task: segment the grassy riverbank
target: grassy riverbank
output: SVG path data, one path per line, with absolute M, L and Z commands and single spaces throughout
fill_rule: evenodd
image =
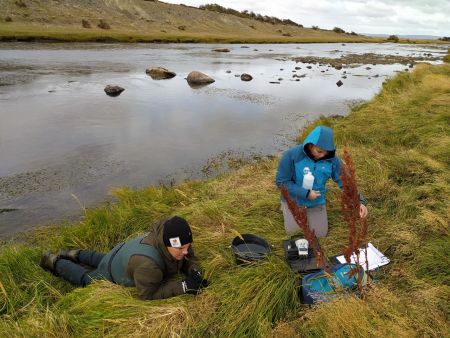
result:
M 360 337 L 364 336 L 399 337 L 441 337 L 450 335 L 447 319 L 450 286 L 448 220 L 448 197 L 450 193 L 450 64 L 436 66 L 420 65 L 412 72 L 403 72 L 385 84 L 381 92 L 371 101 L 358 107 L 346 118 L 337 120 L 322 119 L 316 123 L 328 124 L 334 128 L 340 153 L 346 147 L 352 155 L 356 164 L 360 190 L 369 202 L 369 240 L 391 259 L 391 263 L 376 274 L 377 280 L 365 300 L 347 297 L 312 308 L 302 306 L 296 297 L 298 280 L 284 261 L 280 242 L 285 238 L 274 177 L 278 158 L 250 163 L 237 170 L 206 181 L 191 181 L 172 187 L 152 187 L 139 191 L 116 189 L 117 203 L 86 212 L 85 220 L 78 224 L 45 228 L 31 233 L 24 243 L 6 243 L 0 251 L 0 336 L 94 337 L 99 336 L 142 337 L 146 336 L 221 337 Z M 106 251 L 122 240 L 145 231 L 152 221 L 173 214 L 183 215 L 191 223 L 194 233 L 194 246 L 211 285 L 198 297 L 187 295 L 160 301 L 138 301 L 133 290 L 99 281 L 83 289 L 75 289 L 60 279 L 45 272 L 38 266 L 40 253 L 48 248 L 54 251 L 64 247 L 87 248 Z M 244 267 L 236 266 L 228 245 L 237 233 L 253 233 L 261 235 L 274 245 L 274 255 L 267 261 L 254 266 Z M 329 255 L 338 254 L 347 241 L 347 231 L 341 218 L 338 191 L 333 185 L 329 200 L 330 235 L 321 243 Z
M 317 33 L 311 29 L 293 29 L 294 33 L 289 36 L 284 36 L 276 31 L 286 28 L 282 25 L 270 26 L 271 31 L 262 30 L 254 32 L 250 31 L 243 34 L 229 29 L 221 31 L 212 30 L 181 32 L 175 29 L 167 30 L 150 29 L 144 30 L 122 29 L 112 29 L 108 30 L 96 29 L 85 30 L 75 26 L 48 26 L 20 24 L 16 25 L 0 25 L 0 41 L 47 42 L 125 42 L 138 43 L 142 42 L 169 43 L 332 43 L 343 42 L 347 43 L 380 42 L 387 41 L 381 38 L 372 38 L 364 36 L 353 36 L 322 30 Z M 411 43 L 437 43 L 423 40 L 407 40 Z

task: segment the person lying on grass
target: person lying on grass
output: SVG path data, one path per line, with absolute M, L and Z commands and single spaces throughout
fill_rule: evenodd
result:
M 194 256 L 191 245 L 193 241 L 191 229 L 187 221 L 180 217 L 176 216 L 166 220 L 154 223 L 150 232 L 117 245 L 108 254 L 86 250 L 64 250 L 55 255 L 48 252 L 42 254 L 40 266 L 45 269 L 77 286 L 85 286 L 97 279 L 105 279 L 117 284 L 129 287 L 136 287 L 140 299 L 163 299 L 186 293 L 197 295 L 208 283 L 193 263 Z M 168 279 L 178 273 L 183 273 L 186 277 L 181 281 Z
M 331 128 L 324 126 L 318 126 L 309 133 L 304 142 L 286 151 L 280 160 L 276 176 L 276 184 L 279 188 L 282 183 L 287 189 L 290 195 L 300 206 L 304 205 L 307 209 L 307 213 L 308 225 L 310 229 L 315 231 L 315 235 L 320 238 L 326 236 L 328 232 L 328 222 L 327 218 L 325 194 L 326 190 L 325 186 L 329 178 L 332 178 L 339 186 L 342 190 L 342 184 L 340 176 L 341 161 L 335 153 L 336 150 L 333 138 L 333 132 Z M 289 209 L 286 202 L 282 199 L 281 206 L 283 213 L 285 230 L 287 234 L 291 236 L 296 234 L 300 230 Z M 359 212 L 361 218 L 367 217 L 368 213 L 363 196 L 359 194 L 361 204 Z M 305 176 L 309 176 L 308 171 L 314 176 L 312 188 L 308 189 L 304 187 Z

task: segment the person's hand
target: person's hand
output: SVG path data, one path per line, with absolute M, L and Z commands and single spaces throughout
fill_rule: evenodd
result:
M 360 204 L 360 217 L 362 218 L 366 218 L 368 214 L 368 211 L 366 206 L 362 204 Z
M 205 279 L 204 279 L 200 269 L 196 267 L 191 267 L 188 273 L 188 276 L 192 277 L 196 282 L 200 283 L 201 287 L 207 287 L 208 285 L 208 281 Z
M 182 284 L 183 290 L 184 292 L 190 294 L 197 295 L 200 291 L 202 287 L 201 285 L 202 284 L 195 280 L 194 279 L 194 278 L 190 276 L 188 276 L 184 281 L 183 279 Z
M 197 269 L 192 267 L 189 271 L 187 278 L 183 281 L 182 282 L 182 286 L 185 293 L 196 295 L 201 291 L 201 289 L 208 286 L 208 284 L 207 280 L 202 277 L 201 272 Z
M 314 200 L 322 195 L 321 194 L 319 191 L 311 190 L 310 191 L 308 195 L 308 199 L 310 200 Z

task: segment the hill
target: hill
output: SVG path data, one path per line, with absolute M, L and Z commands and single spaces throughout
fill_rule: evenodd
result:
M 25 40 L 96 41 L 133 41 L 217 42 L 375 42 L 381 39 L 335 32 L 327 30 L 307 28 L 286 24 L 274 24 L 228 14 L 181 5 L 176 5 L 155 1 L 133 0 L 59 0 L 47 1 L 25 0 L 3 0 L 0 18 L 0 40 Z

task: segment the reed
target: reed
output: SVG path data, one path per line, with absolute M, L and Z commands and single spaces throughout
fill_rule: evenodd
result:
M 351 270 L 349 277 L 357 273 L 357 282 L 360 293 L 363 294 L 363 288 L 365 284 L 363 278 L 364 277 L 361 271 L 362 267 L 360 262 L 361 248 L 365 249 L 365 267 L 368 272 L 367 242 L 368 226 L 367 218 L 361 218 L 359 214 L 360 206 L 360 202 L 356 179 L 356 171 L 351 157 L 348 151 L 344 149 L 343 162 L 341 169 L 342 192 L 341 195 L 342 215 L 348 227 L 349 232 L 348 245 L 344 248 L 343 253 L 347 263 L 351 263 L 353 255 L 355 259 L 355 268 Z

